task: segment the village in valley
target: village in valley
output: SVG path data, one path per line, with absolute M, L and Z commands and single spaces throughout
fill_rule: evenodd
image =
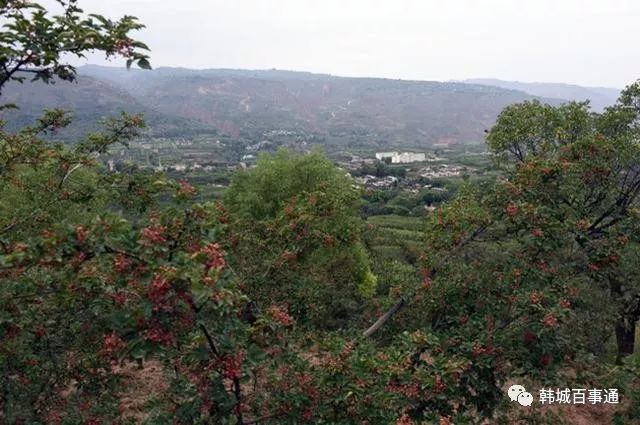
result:
M 375 158 L 355 158 L 356 164 L 359 160 L 362 164 L 375 164 L 376 162 L 383 163 L 387 165 L 393 165 L 398 169 L 404 169 L 406 173 L 399 173 L 404 175 L 398 176 L 394 175 L 380 176 L 372 174 L 368 174 L 356 178 L 356 181 L 366 187 L 387 187 L 399 184 L 401 178 L 405 178 L 409 175 L 426 179 L 454 177 L 458 177 L 471 171 L 469 167 L 448 164 L 446 158 L 437 156 L 433 154 L 410 152 L 394 152 L 379 152 L 375 153 Z M 431 185 L 424 185 L 423 187 L 431 187 Z
M 201 199 L 220 197 L 230 182 L 234 171 L 254 168 L 261 154 L 273 153 L 282 148 L 297 152 L 309 152 L 320 149 L 342 169 L 352 177 L 363 193 L 362 216 L 368 218 L 398 216 L 419 218 L 427 215 L 443 202 L 451 199 L 465 182 L 491 179 L 495 177 L 495 167 L 484 145 L 476 143 L 461 143 L 449 140 L 439 143 L 415 143 L 404 147 L 398 143 L 379 141 L 376 146 L 387 146 L 392 149 L 373 149 L 369 140 L 348 143 L 348 139 L 337 140 L 332 143 L 316 135 L 297 130 L 282 130 L 263 133 L 256 137 L 239 138 L 219 134 L 172 138 L 149 137 L 132 143 L 127 147 L 115 147 L 101 159 L 110 171 L 120 171 L 135 167 L 154 172 L 164 172 L 176 179 L 185 179 L 198 185 Z
M 265 139 L 253 142 L 198 136 L 188 139 L 157 138 L 132 143 L 128 148 L 116 147 L 104 159 L 105 165 L 112 171 L 117 171 L 130 164 L 160 172 L 168 172 L 176 175 L 199 176 L 198 180 L 207 181 L 214 187 L 221 187 L 226 179 L 220 177 L 237 169 L 247 169 L 253 167 L 261 153 L 273 152 L 282 147 L 298 151 L 310 151 L 317 148 L 313 143 L 297 138 L 296 143 L 284 143 L 271 135 L 273 140 Z M 410 190 L 416 190 L 433 187 L 431 180 L 461 179 L 484 174 L 490 167 L 490 162 L 484 147 L 476 145 L 446 144 L 435 149 L 419 151 L 389 151 L 375 152 L 358 150 L 350 151 L 332 151 L 326 152 L 340 167 L 344 169 L 363 187 L 380 189 L 398 187 Z M 287 132 L 284 136 L 293 136 L 294 132 Z

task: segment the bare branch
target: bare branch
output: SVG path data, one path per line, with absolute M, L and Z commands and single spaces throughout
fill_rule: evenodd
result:
M 407 304 L 410 299 L 414 297 L 416 292 L 414 292 L 404 296 L 397 302 L 371 326 L 361 335 L 366 339 L 372 335 L 379 329 L 401 309 Z M 447 255 L 443 257 L 429 273 L 429 278 L 432 279 L 436 276 L 437 272 L 451 259 L 458 250 L 472 241 L 485 231 L 488 225 L 483 225 L 478 228 L 467 238 L 462 241 L 451 250 Z
M 204 324 L 200 324 L 199 326 L 200 328 L 203 332 L 207 340 L 209 346 L 211 350 L 216 357 L 220 357 L 219 351 L 217 349 L 212 337 L 207 329 Z
M 83 164 L 82 163 L 78 163 L 68 171 L 59 184 L 59 188 L 61 188 L 66 181 L 71 175 L 74 172 L 81 167 L 82 167 Z

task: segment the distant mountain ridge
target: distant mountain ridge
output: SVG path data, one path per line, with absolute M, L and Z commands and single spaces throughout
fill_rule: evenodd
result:
M 508 104 L 534 98 L 520 91 L 469 84 L 365 78 L 350 78 L 303 72 L 272 70 L 245 70 L 223 69 L 196 70 L 180 68 L 160 68 L 150 72 L 89 66 L 80 69 L 81 74 L 107 81 L 125 90 L 148 105 L 167 115 L 197 120 L 234 136 L 255 137 L 272 130 L 289 130 L 313 133 L 330 140 L 351 139 L 396 145 L 427 146 L 440 142 L 480 143 L 484 140 L 483 131 L 492 125 L 498 113 Z M 549 102 L 560 103 L 553 99 L 542 99 Z
M 146 120 L 152 128 L 151 135 L 180 136 L 186 129 L 215 132 L 214 128 L 198 122 L 180 117 L 172 117 L 162 113 L 149 106 L 126 90 L 105 80 L 81 75 L 75 83 L 58 81 L 53 84 L 32 83 L 27 80 L 24 84 L 12 83 L 7 85 L 2 94 L 2 104 L 13 103 L 20 107 L 17 111 L 11 109 L 0 112 L 0 118 L 6 120 L 8 129 L 17 129 L 32 124 L 41 116 L 44 109 L 59 108 L 70 111 L 73 117 L 72 126 L 60 132 L 61 138 L 75 139 L 100 127 L 100 121 L 106 118 L 116 116 L 122 111 L 130 113 L 143 113 Z
M 541 97 L 563 99 L 575 101 L 579 101 L 590 100 L 591 107 L 596 111 L 602 111 L 605 107 L 610 106 L 616 102 L 621 90 L 613 88 L 601 87 L 587 87 L 569 84 L 557 83 L 529 82 L 508 81 L 496 79 L 484 78 L 478 78 L 476 79 L 468 79 L 459 81 L 468 84 L 478 84 L 522 91 L 531 95 Z
M 3 95 L 4 101 L 20 104 L 21 110 L 2 114 L 3 118 L 26 122 L 35 118 L 43 108 L 58 106 L 75 111 L 74 135 L 87 128 L 93 128 L 98 118 L 116 114 L 122 109 L 132 112 L 145 112 L 152 136 L 180 137 L 195 134 L 223 134 L 248 140 L 263 140 L 270 133 L 282 131 L 298 135 L 303 141 L 310 136 L 320 143 L 380 149 L 395 146 L 428 148 L 438 143 L 483 143 L 485 130 L 491 126 L 502 109 L 509 104 L 537 98 L 556 105 L 563 101 L 556 96 L 535 96 L 513 88 L 473 83 L 397 80 L 373 78 L 351 78 L 303 72 L 272 70 L 257 70 L 161 68 L 151 71 L 95 66 L 79 67 L 78 84 L 60 82 L 52 86 L 39 84 L 9 85 Z

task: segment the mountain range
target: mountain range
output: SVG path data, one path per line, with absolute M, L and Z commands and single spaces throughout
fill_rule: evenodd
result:
M 477 84 L 498 87 L 525 92 L 531 95 L 541 97 L 563 99 L 575 101 L 582 101 L 589 100 L 593 110 L 600 112 L 606 107 L 612 105 L 617 99 L 620 93 L 619 89 L 603 87 L 587 87 L 575 85 L 558 83 L 527 83 L 486 78 L 484 78 L 463 80 L 462 82 L 469 84 Z
M 436 143 L 478 143 L 483 141 L 483 131 L 491 126 L 502 109 L 512 103 L 536 98 L 555 105 L 567 100 L 591 99 L 596 110 L 615 102 L 616 89 L 596 89 L 565 85 L 514 83 L 497 80 L 469 80 L 462 82 L 413 81 L 370 78 L 350 78 L 302 72 L 271 70 L 240 70 L 224 69 L 196 70 L 177 68 L 161 68 L 151 71 L 91 66 L 79 67 L 78 83 L 57 82 L 53 85 L 12 83 L 3 92 L 3 103 L 16 103 L 22 109 L 2 113 L 2 118 L 15 126 L 32 122 L 44 108 L 59 107 L 74 111 L 75 120 L 65 136 L 70 138 L 95 127 L 98 120 L 121 110 L 144 113 L 150 128 L 150 135 L 166 137 L 188 137 L 195 134 L 223 134 L 233 138 L 261 139 L 265 133 L 280 130 L 315 136 L 339 144 L 341 140 L 356 139 L 365 144 L 369 140 L 393 146 L 429 147 Z

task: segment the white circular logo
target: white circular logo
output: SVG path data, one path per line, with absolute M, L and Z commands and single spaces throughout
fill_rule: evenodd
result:
M 510 387 L 507 392 L 509 397 L 512 402 L 516 401 L 523 406 L 531 406 L 533 402 L 533 397 L 531 393 L 527 392 L 524 386 L 515 384 Z

